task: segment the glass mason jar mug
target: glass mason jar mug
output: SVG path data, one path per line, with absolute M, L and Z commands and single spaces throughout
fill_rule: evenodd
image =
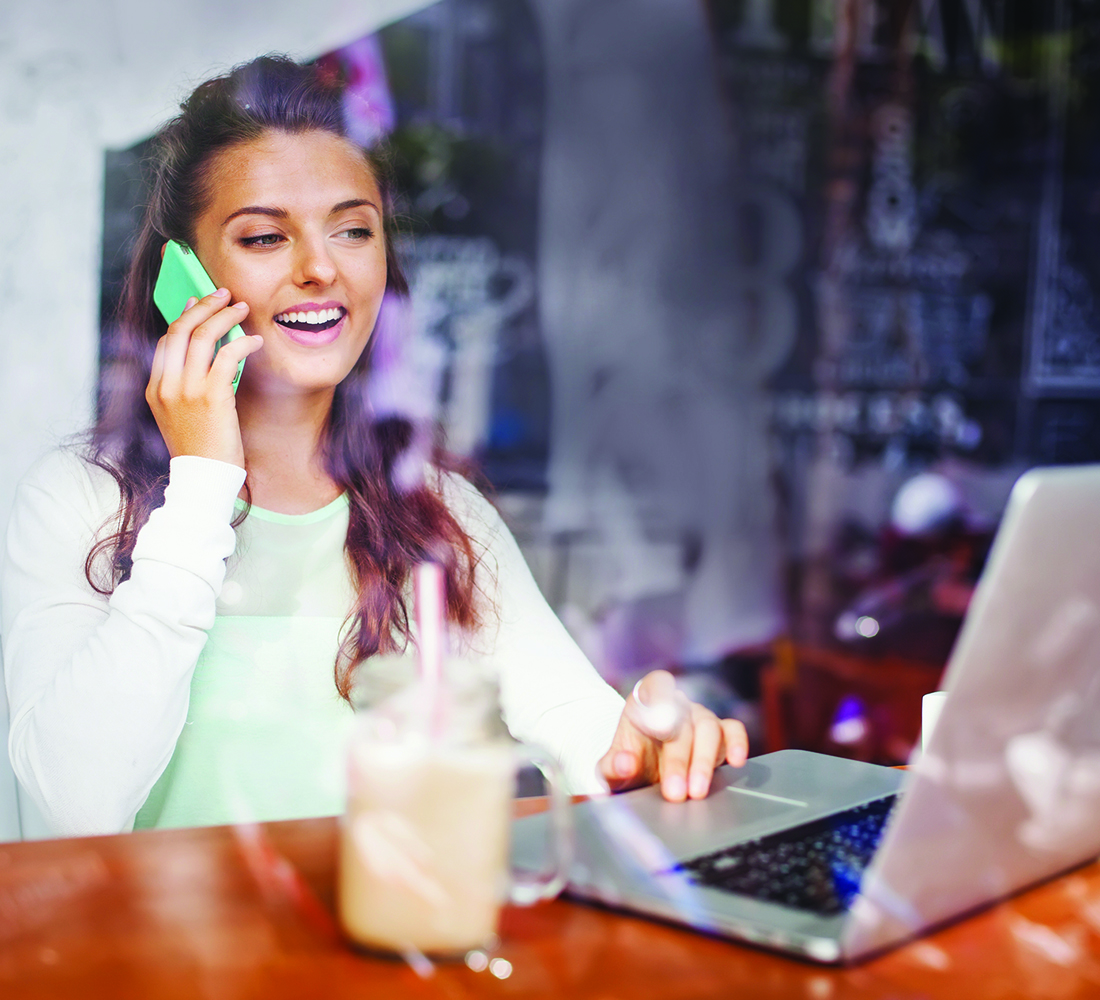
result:
M 571 858 L 569 802 L 559 767 L 545 752 L 514 743 L 501 720 L 497 682 L 464 660 L 448 663 L 445 687 L 431 691 L 415 677 L 412 657 L 389 657 L 371 661 L 360 668 L 352 698 L 358 714 L 349 749 L 347 809 L 341 825 L 337 896 L 341 923 L 350 940 L 365 947 L 401 953 L 413 951 L 436 955 L 461 954 L 487 945 L 495 936 L 500 909 L 506 900 L 523 906 L 556 896 L 563 887 Z M 509 872 L 509 839 L 516 771 L 523 762 L 535 765 L 549 784 L 552 814 L 548 870 L 537 874 Z

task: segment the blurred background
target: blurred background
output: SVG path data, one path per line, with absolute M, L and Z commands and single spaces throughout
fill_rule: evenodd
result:
M 481 464 L 545 594 L 605 678 L 623 690 L 653 667 L 674 669 L 692 696 L 747 722 L 755 752 L 794 745 L 888 763 L 904 762 L 918 736 L 920 695 L 936 688 L 1013 481 L 1027 466 L 1100 460 L 1100 115 L 1100 4 L 1085 0 L 539 0 L 313 0 L 308 17 L 283 0 L 168 4 L 110 0 L 96 14 L 69 0 L 48 0 L 32 10 L 4 10 L 0 124 L 8 206 L 0 264 L 5 438 L 0 447 L 0 514 L 30 461 L 93 417 L 97 383 L 112 362 L 112 316 L 143 198 L 145 140 L 195 82 L 264 51 L 290 51 L 346 81 L 356 138 L 392 145 L 413 303 L 403 335 L 379 345 L 380 397 L 426 399 L 453 449 Z

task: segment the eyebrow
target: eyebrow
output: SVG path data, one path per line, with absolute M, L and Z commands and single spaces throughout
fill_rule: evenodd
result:
M 223 226 L 235 218 L 244 215 L 261 215 L 281 219 L 285 219 L 289 217 L 289 213 L 284 209 L 260 206 L 247 206 L 236 210 L 227 216 L 223 222 Z
M 247 206 L 236 210 L 226 217 L 222 225 L 228 224 L 232 219 L 244 215 L 260 215 L 284 220 L 289 218 L 289 214 L 285 209 L 265 206 Z M 368 206 L 379 212 L 378 206 L 368 199 L 350 199 L 336 204 L 328 214 L 331 216 L 354 208 Z
M 334 215 L 350 209 L 367 206 L 372 208 L 377 212 L 381 213 L 376 204 L 367 199 L 351 199 L 339 203 L 335 205 L 329 214 Z

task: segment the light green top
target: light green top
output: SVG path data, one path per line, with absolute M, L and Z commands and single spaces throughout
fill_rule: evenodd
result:
M 340 629 L 354 600 L 344 550 L 348 521 L 348 502 L 343 496 L 318 511 L 301 515 L 280 514 L 253 507 L 237 531 L 237 542 L 217 604 L 217 615 L 192 677 L 187 719 L 169 764 L 136 817 L 135 828 L 192 826 L 234 820 L 258 821 L 341 813 L 344 802 L 344 750 L 353 712 L 334 687 L 334 666 Z

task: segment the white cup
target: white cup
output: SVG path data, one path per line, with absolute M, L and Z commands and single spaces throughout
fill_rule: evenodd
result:
M 947 692 L 941 691 L 927 694 L 922 697 L 921 751 L 926 751 L 939 718 L 944 703 L 947 697 Z

